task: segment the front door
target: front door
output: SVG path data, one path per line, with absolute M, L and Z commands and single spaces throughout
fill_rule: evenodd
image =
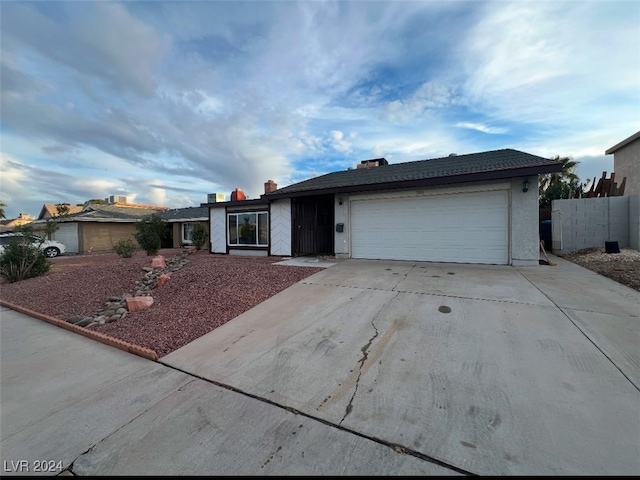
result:
M 334 212 L 333 195 L 321 196 L 292 198 L 292 224 L 293 256 L 316 255 L 334 255 L 334 236 L 333 232 Z

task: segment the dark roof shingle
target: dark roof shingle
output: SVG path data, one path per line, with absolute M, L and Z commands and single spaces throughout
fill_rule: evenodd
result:
M 512 149 L 491 151 L 386 165 L 370 168 L 360 168 L 330 173 L 284 187 L 262 196 L 264 198 L 274 198 L 300 194 L 319 194 L 325 192 L 370 190 L 377 186 L 383 188 L 400 188 L 405 184 L 415 185 L 419 184 L 434 185 L 467 181 L 497 179 L 560 171 L 563 164 L 559 162 Z

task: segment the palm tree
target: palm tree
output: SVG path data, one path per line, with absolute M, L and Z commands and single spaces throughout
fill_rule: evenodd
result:
M 6 207 L 6 204 L 1 201 L 0 202 L 0 219 L 5 219 L 6 217 L 6 216 L 5 212 L 4 207 Z
M 539 185 L 541 190 L 546 190 L 551 186 L 558 183 L 562 183 L 575 184 L 580 182 L 579 178 L 575 172 L 576 169 L 579 162 L 575 161 L 570 157 L 561 157 L 557 155 L 551 159 L 563 163 L 562 170 L 563 171 L 544 174 L 539 175 Z
M 551 201 L 557 199 L 570 198 L 571 194 L 581 185 L 579 177 L 575 172 L 579 162 L 575 161 L 570 157 L 561 157 L 557 155 L 551 159 L 562 163 L 562 170 L 559 172 L 548 173 L 539 175 L 539 185 L 540 205 L 546 205 L 551 203 Z

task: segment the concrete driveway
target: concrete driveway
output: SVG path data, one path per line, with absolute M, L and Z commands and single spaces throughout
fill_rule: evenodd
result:
M 342 261 L 300 282 L 226 324 L 154 363 L 13 312 L 2 311 L 1 458 L 3 462 L 40 459 L 61 460 L 78 475 L 162 474 L 197 475 L 640 475 L 640 293 L 554 256 L 559 265 L 527 268 L 354 260 Z

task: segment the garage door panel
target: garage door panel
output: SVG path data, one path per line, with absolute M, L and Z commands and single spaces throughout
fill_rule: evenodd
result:
M 507 191 L 496 191 L 473 194 L 459 194 L 393 199 L 352 201 L 351 209 L 352 258 L 413 260 L 474 263 L 508 263 Z

